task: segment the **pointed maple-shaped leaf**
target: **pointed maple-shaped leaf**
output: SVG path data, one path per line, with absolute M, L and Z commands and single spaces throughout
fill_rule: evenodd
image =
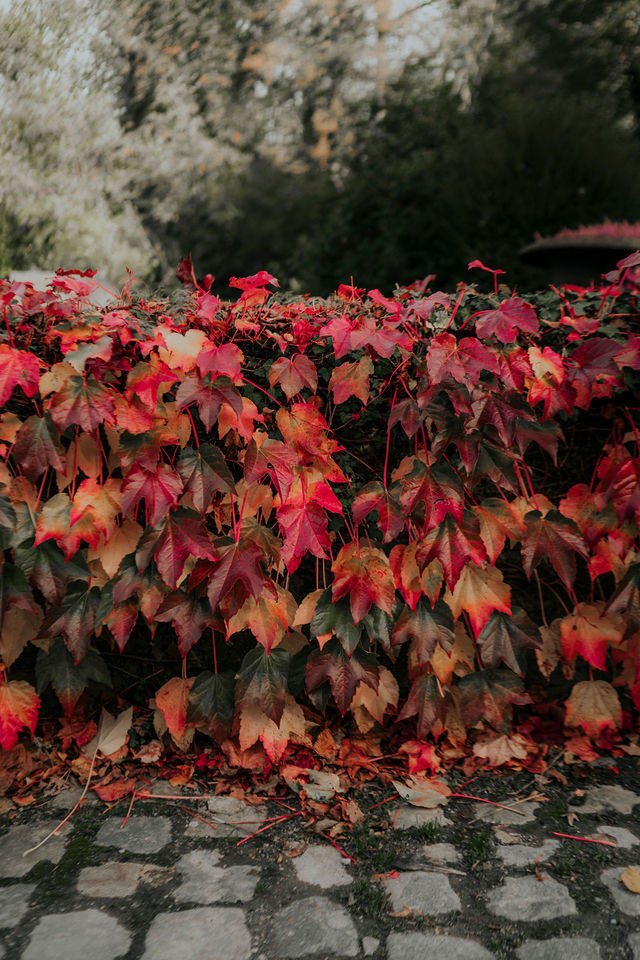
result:
M 446 581 L 450 590 L 454 589 L 463 570 L 468 563 L 475 565 L 482 563 L 486 556 L 486 552 L 483 544 L 477 537 L 476 530 L 469 524 L 465 527 L 460 526 L 451 515 L 447 515 L 439 526 L 430 531 L 424 541 L 424 559 L 426 563 L 435 558 L 439 560 L 445 575 Z
M 105 540 L 109 539 L 115 528 L 115 520 L 121 509 L 120 496 L 121 481 L 113 478 L 106 479 L 104 483 L 99 483 L 96 479 L 88 478 L 78 485 L 72 503 L 70 515 L 70 526 L 76 524 L 80 519 L 89 520 L 97 532 L 103 535 Z
M 167 348 L 159 347 L 158 352 L 159 359 L 172 370 L 179 370 L 186 373 L 195 367 L 197 358 L 206 339 L 206 332 L 196 329 L 189 329 L 184 334 L 171 329 L 165 325 L 160 325 L 157 329 L 157 334 L 161 336 Z
M 606 658 L 609 645 L 618 645 L 622 640 L 622 626 L 620 622 L 615 623 L 613 617 L 602 616 L 600 608 L 592 604 L 580 604 L 573 613 L 566 616 L 560 621 L 560 628 L 563 653 L 568 661 L 575 660 L 579 653 L 589 664 L 601 670 L 606 670 Z
M 71 527 L 71 502 L 67 493 L 58 493 L 49 499 L 42 508 L 37 519 L 34 546 L 38 546 L 51 539 L 62 549 L 66 560 L 70 559 L 78 550 L 86 535 L 96 547 L 99 537 L 90 519 L 85 523 L 81 521 Z
M 329 389 L 333 394 L 335 406 L 345 402 L 352 396 L 357 397 L 366 407 L 370 392 L 369 378 L 373 373 L 373 364 L 369 356 L 364 356 L 358 361 L 351 363 L 344 363 L 334 368 L 329 383 Z
M 290 664 L 290 653 L 280 648 L 275 648 L 268 654 L 261 646 L 247 653 L 244 658 L 237 677 L 237 704 L 240 709 L 252 704 L 258 704 L 266 715 L 275 723 L 279 723 L 285 706 L 287 691 L 287 682 Z
M 18 350 L 5 344 L 0 344 L 0 406 L 5 406 L 16 386 L 20 386 L 27 397 L 32 397 L 37 393 L 40 369 L 40 362 L 34 353 Z
M 566 725 L 572 727 L 582 727 L 586 734 L 591 737 L 599 737 L 607 728 L 619 729 L 622 721 L 622 711 L 618 696 L 611 684 L 605 681 L 590 680 L 580 682 L 574 685 L 570 696 L 566 703 Z
M 31 684 L 24 681 L 10 681 L 0 683 L 0 746 L 5 750 L 11 749 L 16 745 L 20 731 L 25 728 L 29 729 L 33 737 L 37 722 L 40 704 L 40 700 Z
M 463 611 L 467 613 L 474 633 L 477 638 L 493 610 L 511 614 L 511 591 L 509 585 L 505 583 L 501 571 L 491 566 L 478 566 L 470 562 L 463 569 L 451 595 L 445 594 L 445 600 L 449 605 L 455 619 L 458 619 Z
M 473 417 L 468 421 L 467 427 L 472 429 L 487 424 L 493 427 L 503 445 L 507 448 L 513 444 L 515 437 L 515 428 L 519 420 L 529 420 L 533 418 L 523 403 L 511 397 L 507 399 L 496 393 L 484 393 L 472 402 Z
M 354 652 L 360 640 L 362 632 L 362 624 L 355 624 L 348 601 L 344 599 L 333 601 L 330 589 L 325 589 L 316 602 L 315 609 L 310 621 L 310 631 L 312 636 L 318 638 L 324 638 L 321 647 L 332 634 L 337 637 L 346 653 L 350 655 Z
M 314 654 L 309 658 L 306 668 L 306 682 L 308 691 L 312 691 L 321 686 L 326 680 L 330 682 L 332 694 L 340 712 L 344 714 L 351 704 L 356 688 L 361 681 L 377 692 L 379 680 L 379 667 L 374 657 L 357 649 L 350 658 L 336 640 L 326 645 L 322 652 Z
M 265 579 L 262 565 L 263 553 L 259 546 L 252 540 L 237 541 L 221 540 L 215 543 L 215 560 L 209 579 L 207 593 L 212 610 L 216 609 L 219 603 L 230 591 L 237 582 L 241 582 L 249 593 L 255 598 L 261 594 Z
M 457 687 L 460 698 L 460 707 L 463 719 L 467 726 L 472 726 L 480 720 L 484 720 L 499 731 L 509 732 L 511 724 L 511 709 L 513 705 L 526 705 L 532 702 L 531 697 L 525 691 L 522 681 L 512 673 L 506 670 L 498 670 L 494 672 L 484 670 L 474 672 L 461 678 Z
M 108 668 L 96 650 L 90 648 L 80 663 L 75 664 L 72 656 L 64 642 L 59 639 L 54 642 L 49 651 L 40 650 L 36 662 L 35 672 L 38 692 L 42 693 L 47 686 L 51 685 L 67 716 L 71 716 L 80 697 L 90 681 L 110 686 L 111 680 Z
M 445 332 L 439 334 L 431 340 L 428 348 L 426 362 L 429 378 L 432 384 L 442 383 L 448 376 L 459 382 L 477 384 L 485 371 L 497 374 L 499 369 L 497 359 L 491 350 L 474 337 L 466 337 L 459 342 L 454 335 Z
M 475 316 L 475 323 L 477 336 L 483 339 L 492 336 L 504 343 L 511 343 L 515 341 L 519 331 L 534 334 L 538 332 L 539 324 L 534 308 L 519 297 L 513 297 L 502 302 L 497 310 L 482 311 Z
M 123 480 L 121 495 L 122 512 L 126 513 L 135 509 L 142 499 L 145 499 L 151 525 L 155 525 L 168 513 L 169 509 L 176 506 L 179 497 L 183 491 L 183 482 L 176 470 L 167 463 L 161 463 L 153 470 L 149 470 L 137 465 L 132 468 Z
M 163 600 L 154 615 L 154 620 L 161 622 L 170 622 L 175 630 L 178 637 L 178 646 L 181 656 L 185 657 L 188 652 L 199 639 L 206 627 L 211 625 L 212 621 L 211 611 L 206 602 L 196 596 L 194 592 L 175 591 Z
M 59 606 L 66 590 L 66 585 L 69 580 L 89 579 L 90 573 L 83 556 L 79 553 L 66 560 L 63 551 L 54 543 L 49 540 L 36 547 L 29 546 L 27 542 L 16 549 L 16 560 L 32 584 L 37 587 L 49 602 Z
M 288 400 L 302 391 L 305 386 L 314 394 L 318 384 L 318 378 L 315 365 L 312 360 L 303 354 L 297 354 L 293 358 L 283 357 L 278 358 L 271 366 L 268 377 L 270 385 L 280 384 Z
M 375 722 L 382 725 L 386 712 L 394 712 L 398 702 L 399 692 L 398 684 L 393 675 L 388 669 L 381 666 L 377 693 L 367 683 L 359 682 L 349 708 L 353 715 L 359 730 L 363 733 L 368 733 L 373 727 Z
M 285 444 L 299 454 L 308 457 L 317 457 L 324 461 L 340 448 L 338 443 L 330 437 L 328 425 L 324 417 L 312 402 L 291 404 L 289 408 L 280 407 L 276 414 L 276 421 Z
M 244 475 L 248 484 L 261 479 L 266 473 L 270 475 L 282 502 L 286 501 L 293 482 L 294 470 L 299 461 L 297 454 L 280 441 L 267 438 L 258 445 L 253 437 L 247 448 L 244 460 Z
M 242 750 L 248 750 L 259 739 L 263 745 L 266 753 L 272 763 L 277 763 L 281 760 L 290 738 L 299 743 L 309 742 L 306 736 L 306 721 L 301 708 L 288 693 L 282 715 L 278 724 L 267 716 L 258 704 L 252 704 L 244 708 L 240 713 L 239 742 Z
M 233 720 L 235 703 L 235 675 L 230 671 L 218 674 L 205 671 L 197 675 L 190 690 L 187 713 L 187 722 L 204 726 L 219 743 L 229 735 Z
M 527 354 L 520 346 L 511 347 L 499 345 L 495 349 L 495 355 L 497 359 L 499 368 L 499 376 L 505 386 L 509 389 L 522 391 L 526 379 L 534 374 Z
M 432 673 L 423 672 L 413 680 L 408 698 L 398 715 L 397 721 L 405 720 L 417 715 L 416 734 L 420 740 L 425 740 L 438 721 L 444 722 L 446 714 L 446 702 L 442 691 L 435 677 Z
M 66 465 L 66 458 L 59 438 L 59 434 L 49 415 L 45 413 L 43 417 L 31 416 L 22 425 L 19 431 L 12 450 L 13 456 L 28 480 L 35 481 L 50 467 L 57 471 L 64 472 Z
M 54 395 L 49 406 L 50 415 L 59 430 L 64 431 L 69 425 L 77 425 L 92 434 L 101 424 L 115 424 L 115 405 L 109 390 L 93 377 L 84 378 L 80 376 L 71 376 Z
M 449 607 L 442 601 L 438 600 L 433 608 L 424 600 L 420 600 L 414 612 L 406 605 L 392 628 L 392 642 L 394 646 L 412 641 L 412 653 L 418 666 L 422 666 L 428 662 L 438 643 L 447 652 L 451 651 L 454 641 L 454 621 Z
M 203 443 L 198 448 L 186 447 L 181 451 L 177 464 L 177 470 L 183 482 L 185 491 L 190 493 L 196 510 L 204 513 L 211 504 L 214 492 L 229 492 L 235 489 L 233 477 L 220 450 L 214 445 Z
M 334 577 L 331 594 L 335 602 L 348 594 L 354 622 L 358 623 L 374 604 L 390 615 L 395 598 L 395 586 L 388 558 L 379 548 L 351 543 L 341 548 L 331 567 Z
M 172 384 L 178 377 L 155 357 L 151 357 L 148 362 L 137 363 L 127 375 L 127 387 L 126 396 L 131 401 L 134 397 L 139 399 L 151 412 L 155 411 L 158 399 L 158 392 L 161 384 Z
M 480 537 L 486 549 L 489 561 L 493 565 L 501 554 L 507 537 L 512 541 L 518 540 L 526 531 L 525 524 L 511 511 L 507 501 L 493 498 L 487 498 L 472 508 L 472 511 L 478 519 L 480 526 Z
M 187 712 L 190 692 L 195 678 L 173 677 L 160 687 L 155 696 L 156 707 L 162 712 L 169 734 L 178 742 L 183 736 L 187 725 Z
M 264 587 L 261 596 L 256 598 L 249 596 L 239 610 L 227 621 L 227 637 L 245 629 L 249 630 L 268 653 L 280 642 L 288 631 L 290 623 L 293 619 L 296 607 L 292 595 L 281 588 L 275 587 L 270 580 Z
M 528 512 L 525 517 L 526 531 L 522 541 L 523 564 L 526 575 L 530 577 L 532 572 L 543 559 L 551 563 L 568 591 L 572 589 L 576 574 L 575 553 L 587 559 L 588 551 L 577 525 L 556 510 L 550 510 L 544 515 L 538 510 Z
M 182 508 L 178 508 L 168 516 L 157 542 L 154 554 L 160 575 L 166 584 L 174 589 L 182 575 L 186 561 L 190 557 L 211 560 L 215 560 L 215 554 L 204 522 L 201 516 L 195 512 Z
M 130 601 L 125 603 L 114 606 L 109 614 L 104 621 L 112 635 L 120 652 L 123 651 L 129 639 L 137 621 L 139 609 L 136 602 Z
M 499 612 L 493 612 L 479 634 L 477 640 L 484 666 L 495 669 L 502 663 L 523 678 L 525 665 L 522 651 L 528 648 L 535 649 L 541 646 L 538 630 L 522 610 L 515 608 L 512 616 Z
M 209 373 L 215 377 L 225 376 L 233 380 L 239 377 L 244 360 L 244 355 L 237 345 L 232 343 L 225 343 L 217 346 L 206 340 L 197 358 L 197 365 L 202 375 Z
M 530 421 L 519 418 L 516 420 L 515 433 L 516 441 L 523 457 L 531 442 L 535 442 L 548 453 L 555 465 L 557 462 L 558 442 L 563 439 L 563 434 L 559 425 L 553 421 L 544 423 L 536 421 Z
M 90 549 L 87 554 L 87 560 L 98 558 L 104 570 L 108 577 L 115 577 L 124 557 L 135 552 L 143 532 L 141 527 L 134 521 L 129 518 L 125 518 L 120 525 L 115 527 L 107 542 L 99 545 L 96 551 Z
M 73 657 L 75 663 L 80 662 L 87 652 L 90 640 L 94 632 L 98 604 L 100 597 L 100 591 L 95 587 L 88 589 L 86 584 L 82 582 L 73 582 L 69 586 L 62 603 L 61 612 L 54 612 L 46 618 L 43 630 L 46 636 L 53 637 L 61 635 L 65 638 L 67 646 Z
M 294 572 L 307 552 L 321 559 L 327 559 L 330 546 L 327 513 L 319 503 L 312 499 L 310 492 L 306 492 L 301 485 L 297 490 L 290 491 L 287 501 L 276 509 L 276 516 L 284 534 L 284 542 L 281 555 L 290 574 Z
M 387 542 L 396 538 L 403 529 L 405 521 L 401 506 L 378 481 L 373 481 L 358 491 L 353 504 L 352 510 L 354 522 L 358 525 L 370 512 L 375 511 L 378 515 L 378 522 L 383 535 L 383 542 Z
M 199 416 L 207 430 L 211 430 L 216 421 L 220 422 L 223 408 L 228 407 L 227 419 L 241 417 L 243 413 L 243 399 L 231 380 L 227 377 L 218 377 L 211 386 L 195 373 L 191 373 L 182 378 L 176 394 L 176 410 L 180 411 L 193 404 L 197 404 Z

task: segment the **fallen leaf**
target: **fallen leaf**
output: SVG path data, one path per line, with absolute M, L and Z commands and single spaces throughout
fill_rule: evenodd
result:
M 397 781 L 392 781 L 393 785 L 401 798 L 415 806 L 429 809 L 437 807 L 446 803 L 451 791 L 445 783 L 436 779 L 423 779 L 411 778 L 407 784 Z
M 87 757 L 92 757 L 96 749 L 106 757 L 110 758 L 124 747 L 128 740 L 128 733 L 132 724 L 133 708 L 132 706 L 115 717 L 103 708 L 98 733 L 91 741 L 85 745 L 82 751 Z
M 624 871 L 619 878 L 628 890 L 636 894 L 640 894 L 640 870 L 629 865 Z

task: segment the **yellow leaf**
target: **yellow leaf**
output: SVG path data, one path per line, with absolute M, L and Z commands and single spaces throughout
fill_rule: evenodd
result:
M 636 894 L 640 894 L 640 870 L 629 865 L 624 871 L 620 877 L 621 882 L 625 885 L 627 889 Z

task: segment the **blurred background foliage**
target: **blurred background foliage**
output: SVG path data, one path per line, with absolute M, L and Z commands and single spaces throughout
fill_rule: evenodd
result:
M 534 236 L 605 219 L 640 221 L 640 6 L 633 0 L 268 0 L 7 0 L 0 7 L 0 270 L 95 265 L 118 283 L 128 267 L 148 282 L 171 282 L 178 259 L 191 251 L 198 274 L 212 272 L 221 280 L 267 268 L 289 289 L 323 295 L 349 279 L 386 290 L 434 272 L 443 288 L 462 278 L 472 257 L 507 270 L 509 282 L 535 286 L 542 279 L 516 255 Z

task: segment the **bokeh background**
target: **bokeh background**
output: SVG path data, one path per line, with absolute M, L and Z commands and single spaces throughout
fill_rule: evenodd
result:
M 117 284 L 129 269 L 148 283 L 170 284 L 180 257 L 191 252 L 198 275 L 212 272 L 222 290 L 228 277 L 268 269 L 291 291 L 323 295 L 349 279 L 386 290 L 434 272 L 442 288 L 461 280 L 472 257 L 506 270 L 509 282 L 533 286 L 542 278 L 519 260 L 518 249 L 541 235 L 604 220 L 640 220 L 640 4 L 633 0 L 223 0 L 5 0 L 0 3 L 0 275 L 29 268 L 94 267 Z

